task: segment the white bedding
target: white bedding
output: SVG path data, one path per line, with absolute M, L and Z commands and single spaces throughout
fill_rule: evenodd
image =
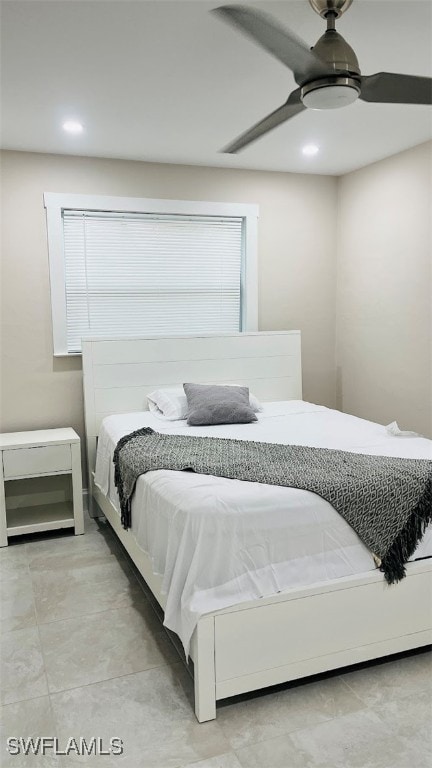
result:
M 151 557 L 154 572 L 163 577 L 163 592 L 167 597 L 164 623 L 181 637 L 187 655 L 192 634 L 200 615 L 238 603 L 259 598 L 300 586 L 375 570 L 374 559 L 353 530 L 327 501 L 307 491 L 215 477 L 164 470 L 151 472 L 139 477 L 132 503 L 132 534 L 141 548 Z M 149 426 L 160 432 L 243 439 L 341 449 L 361 453 L 432 459 L 432 441 L 416 436 L 394 436 L 383 426 L 303 401 L 266 403 L 255 424 L 189 428 L 185 421 L 165 422 L 147 412 L 116 415 L 104 419 L 99 436 L 95 480 L 96 484 L 118 509 L 118 499 L 113 480 L 113 450 L 121 437 L 143 426 Z M 432 556 L 432 526 L 430 526 L 412 559 Z

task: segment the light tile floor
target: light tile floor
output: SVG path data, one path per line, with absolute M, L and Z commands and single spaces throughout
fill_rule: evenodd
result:
M 193 681 L 161 623 L 160 610 L 107 523 L 87 520 L 85 536 L 76 537 L 67 533 L 21 539 L 0 551 L 1 609 L 1 696 L 2 708 L 0 765 L 5 768 L 67 766 L 140 768 L 432 768 L 432 655 L 429 649 L 388 660 L 233 699 L 219 704 L 216 721 L 198 725 L 193 710 Z M 123 756 L 60 757 L 12 756 L 6 752 L 6 737 L 53 736 L 64 746 L 70 737 L 102 737 L 105 745 L 113 735 L 124 740 Z

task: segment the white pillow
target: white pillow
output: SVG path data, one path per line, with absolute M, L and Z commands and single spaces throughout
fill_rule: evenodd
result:
M 171 389 L 160 389 L 150 393 L 147 397 L 149 409 L 156 417 L 168 420 L 174 420 L 185 419 L 188 409 L 186 396 L 182 388 L 175 388 Z
M 186 419 L 188 410 L 187 399 L 185 394 L 183 388 L 173 388 L 169 389 L 159 389 L 149 394 L 147 397 L 149 409 L 153 414 L 159 418 L 171 421 L 182 419 Z M 250 406 L 255 413 L 263 410 L 262 405 L 254 395 L 250 392 L 249 397 Z M 230 384 L 230 386 L 241 386 L 239 385 L 234 385 Z

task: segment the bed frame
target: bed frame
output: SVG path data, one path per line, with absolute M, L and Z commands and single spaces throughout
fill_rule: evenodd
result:
M 239 604 L 201 617 L 193 635 L 190 654 L 194 663 L 195 711 L 199 723 L 216 718 L 216 701 L 230 696 L 422 646 L 432 643 L 432 557 L 408 564 L 406 579 L 390 588 L 379 571 L 290 590 L 272 597 Z M 138 546 L 130 531 L 121 527 L 119 515 L 111 503 L 94 485 L 93 478 L 98 431 L 103 418 L 111 414 L 146 409 L 146 394 L 161 386 L 180 386 L 184 381 L 247 384 L 261 401 L 302 399 L 300 331 L 215 335 L 113 339 L 86 339 L 83 343 L 84 395 L 90 497 L 97 502 L 159 603 L 164 609 L 165 599 L 161 592 L 161 579 L 153 574 L 149 558 Z

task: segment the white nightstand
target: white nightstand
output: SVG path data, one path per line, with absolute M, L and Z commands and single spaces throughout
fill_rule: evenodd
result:
M 84 533 L 80 444 L 79 435 L 70 428 L 0 434 L 0 546 L 7 546 L 9 536 L 31 533 L 69 527 L 75 527 L 75 535 Z M 60 476 L 70 475 L 71 483 L 67 483 Z

